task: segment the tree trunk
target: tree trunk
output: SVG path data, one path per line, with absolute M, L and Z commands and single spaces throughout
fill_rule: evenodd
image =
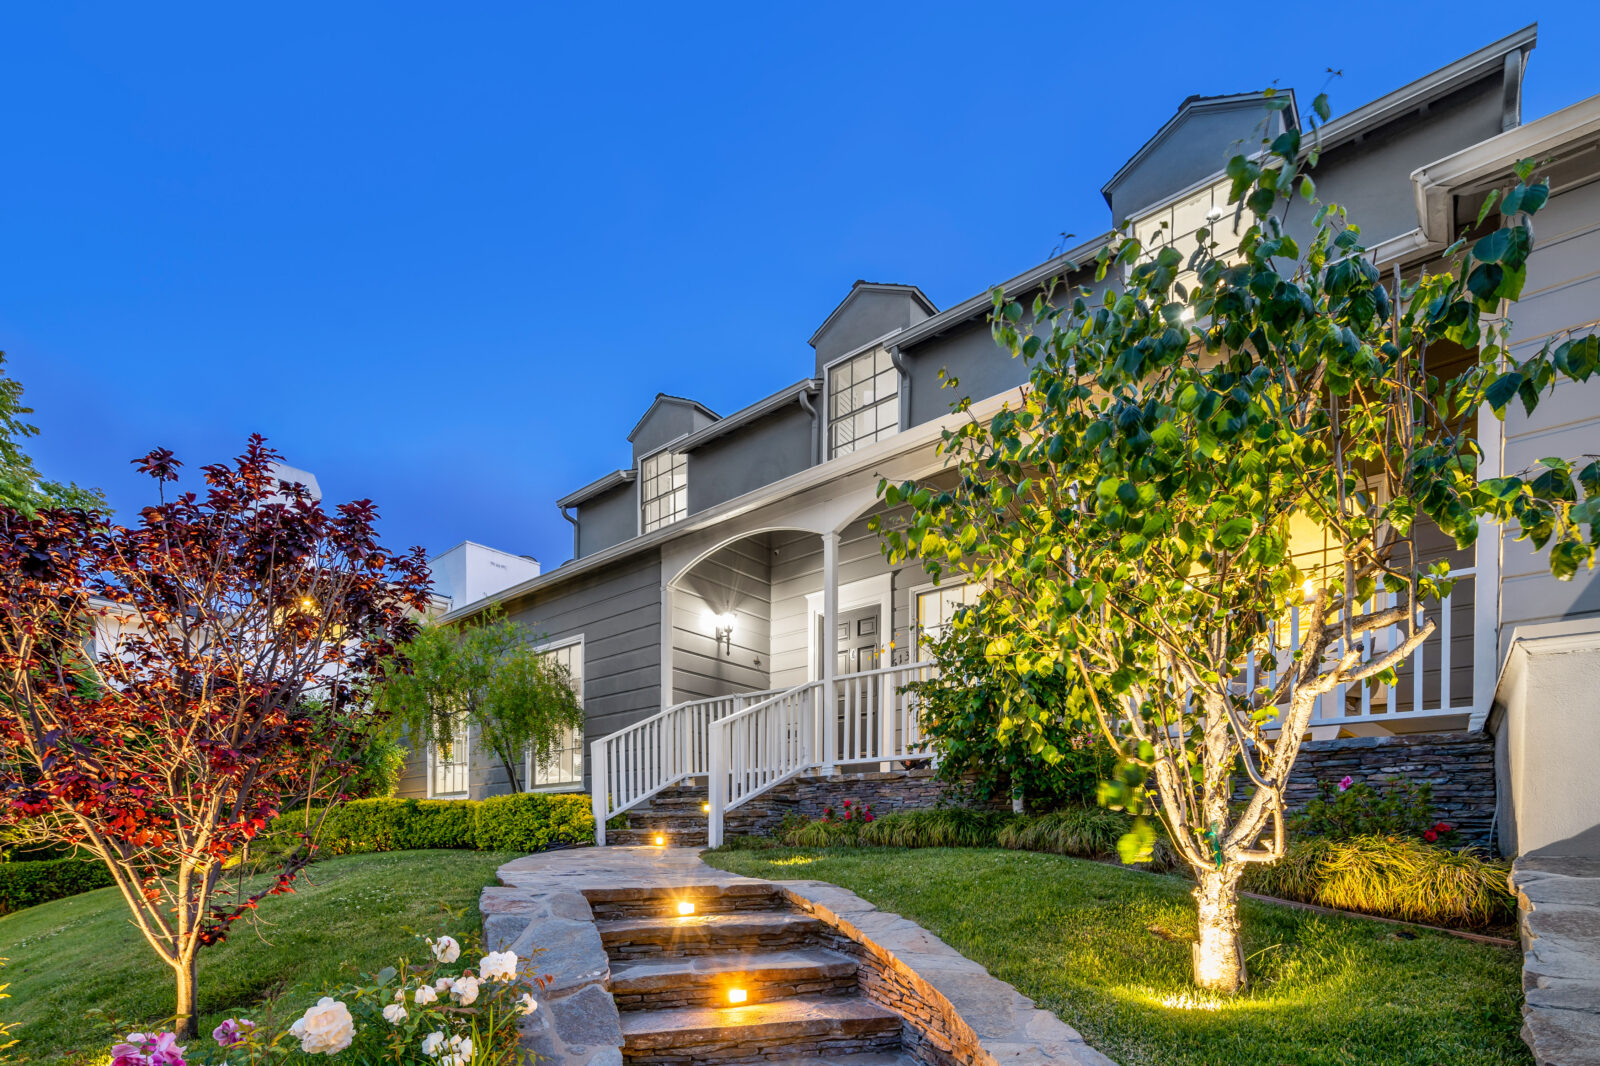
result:
M 498 752 L 507 775 L 509 786 L 512 793 L 520 792 L 521 788 L 518 781 L 517 773 L 512 761 L 505 752 Z
M 176 1008 L 174 1024 L 174 1031 L 179 1039 L 192 1039 L 198 1035 L 196 1002 L 197 986 L 196 954 L 190 953 L 187 959 L 175 963 L 173 967 L 176 979 Z
M 1239 933 L 1237 909 L 1237 885 L 1242 870 L 1232 863 L 1221 869 L 1204 869 L 1196 871 L 1198 884 L 1194 892 L 1198 908 L 1198 941 L 1193 947 L 1194 981 L 1201 989 L 1229 994 L 1242 990 L 1247 983 L 1246 965 Z

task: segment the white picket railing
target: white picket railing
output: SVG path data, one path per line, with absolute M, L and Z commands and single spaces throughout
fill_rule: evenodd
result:
M 807 682 L 710 724 L 710 772 L 708 776 L 708 842 L 715 847 L 723 842 L 723 814 L 817 764 L 815 756 L 816 710 L 824 682 Z
M 605 844 L 605 821 L 687 778 L 708 774 L 710 724 L 784 691 L 775 689 L 694 700 L 676 705 L 592 743 L 590 765 L 592 806 L 595 817 L 597 844 Z
M 905 690 L 907 685 L 933 677 L 933 663 L 922 662 L 886 667 L 835 678 L 835 713 L 831 722 L 823 716 L 822 760 L 829 764 L 900 759 L 927 755 L 928 746 L 922 730 L 919 701 L 914 693 Z
M 1479 709 L 1489 693 L 1479 692 L 1480 658 L 1493 663 L 1494 647 L 1485 645 L 1475 625 L 1471 630 L 1474 641 L 1464 664 L 1456 661 L 1455 599 L 1464 586 L 1476 590 L 1476 569 L 1464 566 L 1451 570 L 1457 584 L 1441 601 L 1417 612 L 1418 627 L 1428 618 L 1436 622 L 1435 632 L 1407 658 L 1399 670 L 1398 685 L 1383 686 L 1375 693 L 1372 685 L 1340 686 L 1316 700 L 1310 726 L 1336 728 L 1353 724 L 1472 714 Z M 1264 664 L 1259 673 L 1254 655 L 1248 661 L 1243 681 L 1248 690 L 1259 684 L 1276 686 L 1280 669 L 1287 666 L 1300 645 L 1302 623 L 1300 606 L 1292 607 L 1287 626 L 1291 637 L 1287 648 L 1276 653 L 1277 664 Z M 1398 647 L 1411 630 L 1402 622 L 1357 636 L 1363 662 L 1371 662 Z M 1401 603 L 1398 596 L 1380 590 L 1358 610 L 1359 616 L 1389 610 Z M 1343 655 L 1345 648 L 1341 640 L 1332 647 L 1330 655 Z M 1471 671 L 1455 671 L 1455 666 L 1470 666 Z

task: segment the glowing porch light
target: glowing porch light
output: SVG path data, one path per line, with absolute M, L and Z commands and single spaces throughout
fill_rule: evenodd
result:
M 728 999 L 731 1004 L 738 1004 L 747 1002 L 748 994 L 746 989 L 740 988 L 730 988 L 728 991 Z
M 677 905 L 677 911 L 680 916 L 689 916 L 693 914 L 695 910 L 695 903 L 688 901 L 680 901 Z

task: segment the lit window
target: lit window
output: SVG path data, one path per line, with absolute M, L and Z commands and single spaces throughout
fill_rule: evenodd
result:
M 898 376 L 887 350 L 878 348 L 828 368 L 828 401 L 830 457 L 848 454 L 899 431 Z
M 940 639 L 947 633 L 960 607 L 977 604 L 983 587 L 970 582 L 959 585 L 940 586 L 918 594 L 916 605 L 916 617 L 919 660 L 929 657 L 922 648 L 927 641 Z
M 438 742 L 433 745 L 431 790 L 430 795 L 434 797 L 465 796 L 469 792 L 470 750 L 467 722 L 463 717 L 452 724 L 450 741 L 446 743 Z
M 682 454 L 664 451 L 643 459 L 641 463 L 641 530 L 647 533 L 682 519 L 687 512 L 686 458 Z
M 531 766 L 527 775 L 528 787 L 532 789 L 556 789 L 581 787 L 583 772 L 583 750 L 584 732 L 582 726 L 567 730 L 545 761 Z M 566 668 L 570 682 L 581 707 L 583 702 L 583 642 L 579 640 L 548 649 L 541 654 Z

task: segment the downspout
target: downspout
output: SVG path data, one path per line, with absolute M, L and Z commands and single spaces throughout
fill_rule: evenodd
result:
M 567 507 L 560 507 L 561 516 L 573 525 L 573 559 L 579 558 L 579 535 L 580 529 L 578 520 L 569 513 Z
M 821 432 L 821 427 L 818 413 L 812 403 L 809 390 L 802 390 L 799 394 L 799 401 L 803 409 L 811 416 L 812 426 L 811 460 L 809 465 L 815 465 L 819 463 Z
M 904 432 L 910 425 L 912 379 L 898 345 L 891 345 L 888 350 L 892 364 L 900 377 L 900 384 L 898 405 L 899 413 L 899 430 Z

